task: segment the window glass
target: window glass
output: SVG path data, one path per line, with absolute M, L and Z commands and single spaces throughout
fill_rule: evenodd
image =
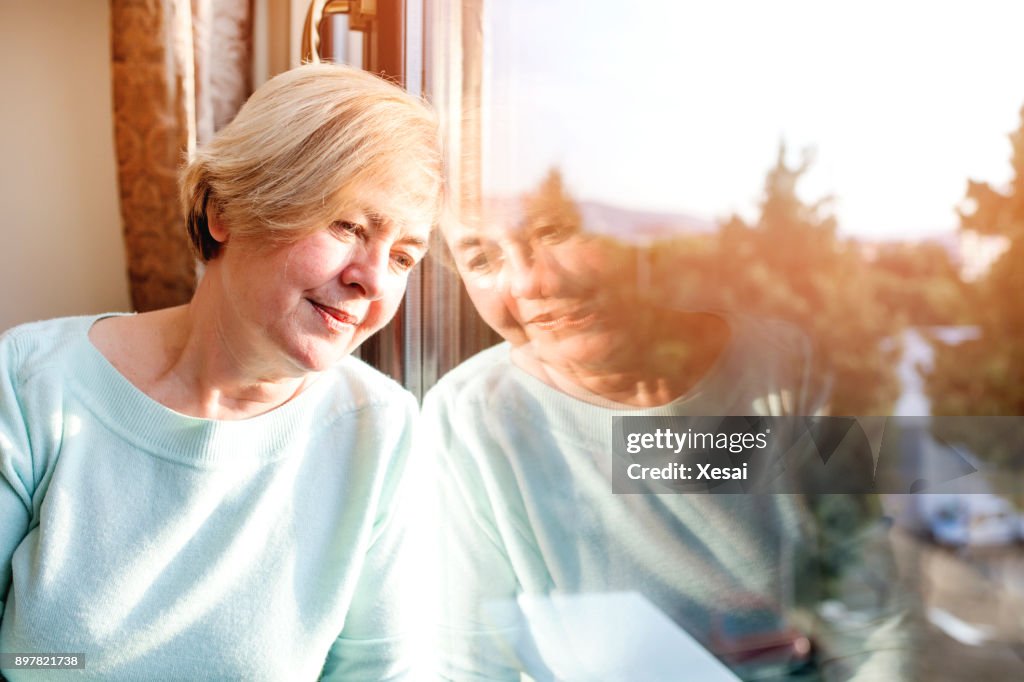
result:
M 679 679 L 701 669 L 705 679 L 846 679 L 865 674 L 884 679 L 1015 678 L 1021 669 L 1024 508 L 1024 311 L 1015 292 L 1024 291 L 1024 89 L 1019 84 L 1024 47 L 1017 35 L 1024 11 L 1014 3 L 740 1 L 435 0 L 427 4 L 427 82 L 448 134 L 453 212 L 429 268 L 423 303 L 446 328 L 429 328 L 423 347 L 440 379 L 426 395 L 424 412 L 440 472 L 444 623 L 439 648 L 447 674 L 546 679 Z

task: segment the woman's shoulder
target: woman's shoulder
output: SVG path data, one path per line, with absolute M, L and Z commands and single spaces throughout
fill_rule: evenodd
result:
M 508 380 L 513 366 L 511 362 L 511 346 L 507 341 L 482 350 L 447 372 L 428 392 L 424 402 L 447 402 L 453 400 L 475 402 L 486 401 L 500 392 L 500 384 Z
M 717 368 L 714 380 L 707 383 L 719 386 L 728 397 L 724 399 L 723 408 L 741 409 L 753 414 L 796 415 L 814 415 L 821 410 L 827 390 L 827 378 L 816 373 L 814 345 L 808 332 L 788 321 L 744 314 L 731 314 L 726 317 L 732 332 L 730 347 Z
M 0 366 L 5 374 L 13 374 L 12 378 L 24 379 L 38 371 L 57 366 L 85 339 L 90 327 L 100 316 L 91 316 L 64 317 L 22 324 L 9 329 L 0 334 Z
M 20 325 L 0 333 L 0 442 L 6 441 L 7 449 L 0 447 L 0 456 L 8 457 L 8 462 L 20 459 L 11 466 L 24 466 L 36 476 L 53 466 L 62 430 L 53 428 L 61 419 L 69 376 L 74 373 L 68 369 L 79 363 L 80 346 L 96 316 L 54 319 Z M 28 476 L 21 480 L 38 480 Z
M 360 359 L 350 355 L 329 371 L 323 377 L 332 389 L 336 406 L 345 410 L 358 411 L 367 409 L 398 408 L 411 412 L 417 411 L 418 407 L 416 399 L 412 393 L 392 378 Z
M 87 331 L 92 324 L 104 315 L 84 315 L 76 316 L 62 317 L 23 323 L 10 328 L 0 333 L 0 343 L 8 344 L 15 343 L 20 345 L 33 344 L 59 343 L 66 340 L 70 337 L 79 336 Z

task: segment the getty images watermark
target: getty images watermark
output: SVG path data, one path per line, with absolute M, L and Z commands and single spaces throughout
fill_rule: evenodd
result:
M 613 493 L 966 493 L 991 491 L 993 486 L 1019 490 L 1024 479 L 1024 417 L 955 417 L 933 418 L 911 417 L 653 417 L 623 416 L 612 418 Z M 949 433 L 970 434 L 973 428 L 977 433 L 1002 434 L 1004 442 L 991 446 L 1000 451 L 1018 451 L 1023 455 L 1015 460 L 971 452 L 966 445 L 942 436 Z M 993 471 L 983 471 L 990 463 Z

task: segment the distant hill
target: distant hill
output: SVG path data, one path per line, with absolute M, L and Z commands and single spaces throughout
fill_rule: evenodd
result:
M 717 230 L 716 222 L 685 213 L 669 213 L 628 209 L 594 201 L 582 201 L 577 204 L 582 217 L 584 230 L 592 233 L 610 236 L 629 242 L 644 242 L 677 235 L 698 234 L 710 234 Z
M 887 245 L 902 244 L 910 245 L 930 242 L 941 246 L 948 254 L 964 280 L 973 281 L 983 277 L 991 266 L 1002 254 L 1010 243 L 1002 236 L 979 235 L 970 231 L 945 230 L 933 232 L 924 237 L 906 239 L 897 234 L 890 237 L 855 238 L 862 255 L 871 261 L 876 257 L 880 249 Z
M 711 234 L 717 230 L 717 224 L 713 221 L 690 214 L 637 210 L 589 200 L 575 202 L 581 214 L 583 230 L 595 234 L 615 237 L 623 241 L 634 243 L 643 243 L 678 235 Z M 484 212 L 494 224 L 514 225 L 521 220 L 521 199 L 513 197 L 487 197 L 484 201 Z

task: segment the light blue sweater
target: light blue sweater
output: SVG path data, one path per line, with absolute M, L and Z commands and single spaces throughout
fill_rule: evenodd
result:
M 838 540 L 855 560 L 845 570 L 837 594 L 829 595 L 819 564 L 825 534 L 799 495 L 612 494 L 612 415 L 658 416 L 814 414 L 815 404 L 805 339 L 786 325 L 740 318 L 731 320 L 733 339 L 714 368 L 689 394 L 665 406 L 642 409 L 581 401 L 556 390 L 514 365 L 508 343 L 480 352 L 444 377 L 424 400 L 425 429 L 438 460 L 441 497 L 440 547 L 443 600 L 440 670 L 448 680 L 519 680 L 521 670 L 530 670 L 537 679 L 560 679 L 559 672 L 530 667 L 549 642 L 530 643 L 533 636 L 517 611 L 506 608 L 519 595 L 598 595 L 637 592 L 688 633 L 712 649 L 731 618 L 755 617 L 768 606 L 791 618 L 821 646 L 821 669 L 804 671 L 800 679 L 893 681 L 911 679 L 911 606 L 896 599 L 877 601 L 872 590 L 868 621 L 855 627 L 835 627 L 809 614 L 825 597 L 849 602 L 869 591 L 864 586 L 895 577 L 881 526 L 861 520 L 859 508 L 842 515 L 849 527 Z M 780 673 L 772 665 L 737 665 L 736 672 L 745 679 L 764 679 Z M 592 643 L 576 652 L 583 660 L 595 654 Z M 691 679 L 684 660 L 675 679 Z M 852 502 L 845 496 L 835 495 L 832 503 Z
M 402 669 L 404 645 L 398 609 L 403 521 L 394 509 L 398 480 L 409 449 L 416 403 L 409 393 L 356 359 L 348 358 L 290 402 L 264 415 L 241 421 L 216 421 L 183 416 L 151 400 L 120 375 L 88 340 L 86 333 L 97 317 L 81 317 L 23 325 L 0 336 L 0 630 L 0 652 L 85 653 L 85 669 L 66 673 L 75 679 L 216 680 L 313 680 L 320 676 L 349 680 L 389 680 Z M 41 679 L 36 671 L 4 670 L 9 680 Z M 65 675 L 48 670 L 47 680 Z

